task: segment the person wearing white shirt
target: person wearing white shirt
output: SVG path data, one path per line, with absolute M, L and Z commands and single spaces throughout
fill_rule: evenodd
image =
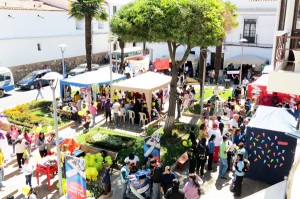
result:
M 34 168 L 33 164 L 29 161 L 29 158 L 26 158 L 25 161 L 25 163 L 22 168 L 22 172 L 25 174 L 26 184 L 27 185 L 29 185 L 32 189 L 32 176 Z
M 119 122 L 119 116 L 120 106 L 121 106 L 119 102 L 116 100 L 115 100 L 114 104 L 112 106 L 113 113 L 114 117 L 114 121 L 117 126 Z
M 249 83 L 248 79 L 245 77 L 244 78 L 242 81 L 242 86 L 244 91 L 244 95 L 246 95 L 247 87 L 247 86 Z
M 215 122 L 213 125 L 213 127 L 208 133 L 210 138 L 213 133 L 216 137 L 214 140 L 215 148 L 214 156 L 213 157 L 213 161 L 218 163 L 219 159 L 220 144 L 222 140 L 222 136 L 220 130 L 219 131 L 218 126 Z
M 134 164 L 136 167 L 137 163 L 141 160 L 139 160 L 138 156 L 137 156 L 133 154 L 129 154 L 129 156 L 125 158 L 124 162 L 128 162 L 129 160 L 129 162 Z
M 242 154 L 237 154 L 237 162 L 235 164 L 235 178 L 236 178 L 235 180 L 234 187 L 232 191 L 234 192 L 237 197 L 241 195 L 241 191 L 242 187 L 243 178 L 245 174 L 243 170 L 245 165 L 244 164 L 243 158 Z
M 238 114 L 234 114 L 232 119 L 230 120 L 229 125 L 230 123 L 230 128 L 233 128 L 233 126 L 238 127 L 238 122 L 237 122 L 239 118 L 239 115 Z

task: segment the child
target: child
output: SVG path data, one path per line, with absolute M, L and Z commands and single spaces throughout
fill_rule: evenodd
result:
M 215 147 L 214 144 L 214 140 L 216 139 L 216 135 L 214 134 L 212 134 L 209 140 L 208 145 L 208 151 L 209 155 L 208 162 L 208 170 L 211 171 L 212 169 L 212 163 L 214 152 Z
M 31 188 L 27 195 L 26 199 L 37 199 L 36 192 Z
M 24 134 L 24 138 L 28 143 L 27 151 L 30 158 L 31 154 L 31 151 L 32 137 L 30 134 L 29 129 L 25 129 Z
M 104 195 L 107 195 L 110 191 L 111 193 L 111 186 L 110 173 L 109 175 L 110 168 L 108 168 L 104 174 L 102 178 L 102 182 L 104 190 Z
M 25 164 L 23 166 L 22 171 L 24 172 L 26 181 L 26 185 L 29 185 L 32 189 L 32 175 L 34 168 L 33 163 L 32 165 L 30 161 L 29 163 L 29 158 L 26 158 L 25 160 Z

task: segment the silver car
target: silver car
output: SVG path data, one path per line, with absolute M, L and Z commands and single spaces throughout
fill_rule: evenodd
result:
M 83 64 L 81 64 L 75 67 L 74 69 L 70 70 L 70 73 L 72 76 L 86 72 L 88 70 L 87 68 L 87 64 L 85 63 Z M 96 64 L 91 64 L 92 70 L 98 70 L 100 67 L 100 65 Z

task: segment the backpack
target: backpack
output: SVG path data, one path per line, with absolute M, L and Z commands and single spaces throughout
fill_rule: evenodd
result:
M 206 147 L 201 145 L 201 143 L 198 147 L 198 156 L 200 160 L 205 160 L 206 158 L 206 154 L 207 156 L 206 151 Z
M 245 167 L 241 170 L 246 173 L 247 172 L 248 172 L 250 168 L 250 164 L 249 160 L 245 159 L 243 160 L 244 166 Z

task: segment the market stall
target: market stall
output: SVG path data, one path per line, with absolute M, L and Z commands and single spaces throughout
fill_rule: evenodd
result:
M 111 87 L 112 90 L 116 90 L 115 89 L 124 91 L 135 92 L 144 93 L 146 98 L 147 106 L 149 114 L 151 112 L 151 108 L 152 92 L 165 87 L 168 87 L 171 81 L 171 77 L 161 74 L 152 72 L 148 72 L 143 74 L 142 74 L 130 79 L 128 79 L 124 81 L 112 84 Z
M 94 85 L 98 86 L 98 87 L 102 85 L 108 85 L 110 82 L 110 70 L 107 66 L 106 68 L 100 68 L 99 70 L 95 71 L 88 72 L 78 75 L 60 80 L 61 94 L 62 97 L 63 95 L 63 91 L 65 86 L 73 86 L 81 88 L 86 88 L 91 87 Z M 113 73 L 112 76 L 112 81 L 115 82 L 126 79 L 126 76 L 124 75 Z
M 248 98 L 253 98 L 253 95 L 256 95 L 256 97 L 259 97 L 259 104 L 262 105 L 270 106 L 273 93 L 273 92 L 268 91 L 270 90 L 268 85 L 269 83 L 269 74 L 263 74 L 262 76 L 258 78 L 255 82 L 248 84 Z M 278 103 L 282 103 L 283 101 L 289 104 L 295 104 L 298 99 L 298 96 L 284 93 L 277 93 L 278 101 Z M 278 81 L 277 85 L 279 83 Z
M 297 139 L 289 136 L 285 133 L 295 131 L 299 111 L 292 111 L 289 109 L 280 108 L 264 106 L 259 106 L 254 117 L 251 120 L 246 131 L 246 148 L 248 152 L 251 167 L 247 175 L 249 177 L 255 180 L 260 180 L 268 183 L 273 184 L 283 181 L 285 176 L 288 176 L 290 170 L 293 164 L 297 142 Z

